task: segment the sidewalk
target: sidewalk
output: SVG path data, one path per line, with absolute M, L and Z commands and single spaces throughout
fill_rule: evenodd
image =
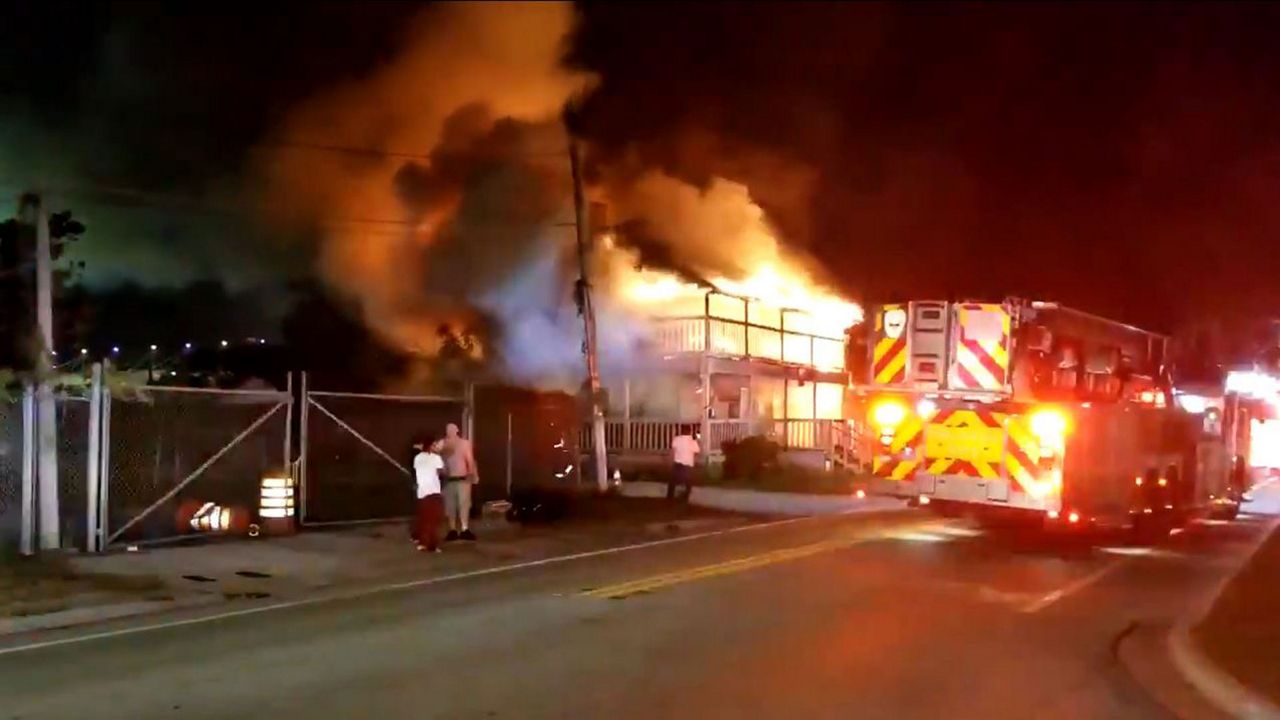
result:
M 689 502 L 695 506 L 730 512 L 763 515 L 801 516 L 903 510 L 908 506 L 903 499 L 873 496 L 806 494 L 708 486 L 694 486 Z M 664 483 L 633 481 L 623 483 L 620 491 L 624 496 L 640 498 L 665 498 L 666 487 Z
M 1194 684 L 1220 706 L 1236 708 L 1236 716 L 1255 718 L 1280 718 L 1280 559 L 1280 531 L 1273 526 L 1271 533 L 1240 572 L 1231 579 L 1206 616 L 1192 628 L 1175 628 L 1171 641 L 1175 660 Z
M 1280 486 L 1268 480 L 1251 490 L 1252 500 L 1242 507 L 1242 517 L 1253 516 L 1268 519 L 1262 536 L 1232 575 L 1180 620 L 1168 626 L 1148 628 L 1148 641 L 1131 643 L 1129 668 L 1182 716 L 1280 720 L 1280 622 L 1276 622 L 1280 601 L 1280 519 Z
M 0 562 L 0 635 L 41 630 L 147 613 L 250 600 L 298 598 L 324 591 L 433 577 L 718 529 L 751 522 L 742 516 L 652 501 L 617 498 L 586 509 L 580 517 L 552 526 L 513 526 L 501 518 L 483 518 L 472 525 L 480 539 L 477 543 L 450 543 L 441 555 L 418 553 L 408 538 L 406 526 L 399 522 L 308 531 L 291 536 L 255 539 L 230 538 L 191 545 L 146 548 L 131 552 L 122 550 L 100 555 L 64 555 Z

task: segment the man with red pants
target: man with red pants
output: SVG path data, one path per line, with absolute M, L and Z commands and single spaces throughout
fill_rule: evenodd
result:
M 438 532 L 443 513 L 440 474 L 444 467 L 444 461 L 438 452 L 439 444 L 432 437 L 414 445 L 419 451 L 413 460 L 417 498 L 415 536 L 418 550 L 426 552 L 440 552 Z

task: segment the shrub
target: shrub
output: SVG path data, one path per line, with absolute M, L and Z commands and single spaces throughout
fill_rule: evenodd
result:
M 762 436 L 749 436 L 736 441 L 729 441 L 723 444 L 724 462 L 723 474 L 725 478 L 736 479 L 759 480 L 765 471 L 779 466 L 780 446 L 774 441 Z

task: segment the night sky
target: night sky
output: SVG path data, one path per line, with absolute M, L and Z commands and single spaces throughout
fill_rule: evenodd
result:
M 1022 294 L 1061 301 L 1159 328 L 1205 313 L 1280 314 L 1280 256 L 1272 252 L 1280 221 L 1275 195 L 1280 183 L 1280 65 L 1280 7 L 1268 4 L 694 4 L 587 4 L 565 62 L 600 76 L 584 110 L 585 131 L 601 161 L 630 154 L 691 182 L 721 177 L 745 183 L 790 243 L 809 249 L 839 286 L 858 299 Z M 0 188 L 12 194 L 38 180 L 55 189 L 91 226 L 79 251 L 98 287 L 130 279 L 148 285 L 180 285 L 205 277 L 242 287 L 266 285 L 308 274 L 309 245 L 279 241 L 243 210 L 246 171 L 265 136 L 301 100 L 386 63 L 416 7 L 406 4 L 263 4 L 237 15 L 226 3 L 91 5 L 25 2 L 6 6 L 0 25 Z

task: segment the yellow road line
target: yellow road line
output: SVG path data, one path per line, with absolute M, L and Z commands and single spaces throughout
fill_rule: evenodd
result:
M 835 539 L 773 551 L 761 554 L 639 579 L 584 591 L 582 595 L 590 597 L 608 599 L 620 599 L 633 595 L 652 591 L 685 582 L 741 572 L 773 564 L 806 557 L 832 550 L 847 547 L 882 536 L 877 533 Z

